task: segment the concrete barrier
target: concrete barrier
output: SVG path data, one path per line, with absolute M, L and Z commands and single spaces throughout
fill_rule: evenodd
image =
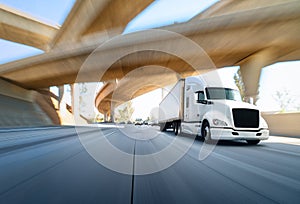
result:
M 32 90 L 28 90 L 7 81 L 0 78 L 0 127 L 35 126 L 56 125 L 60 124 L 60 120 L 52 103 L 47 100 L 51 98 Z
M 263 117 L 267 122 L 269 126 L 270 131 L 270 135 L 274 135 L 291 136 L 295 136 L 300 137 L 300 112 L 294 112 L 290 113 L 272 113 L 274 114 L 268 113 L 263 113 L 262 115 Z

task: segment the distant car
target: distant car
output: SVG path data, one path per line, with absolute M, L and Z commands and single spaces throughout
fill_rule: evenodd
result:
M 143 125 L 143 120 L 141 118 L 137 118 L 134 123 L 136 125 Z

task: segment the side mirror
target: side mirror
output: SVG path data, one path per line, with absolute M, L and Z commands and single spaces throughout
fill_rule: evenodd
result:
M 213 104 L 213 102 L 212 101 L 204 100 L 197 100 L 197 104 L 198 103 L 209 105 Z
M 208 102 L 205 100 L 197 100 L 196 102 L 198 103 L 205 104 Z

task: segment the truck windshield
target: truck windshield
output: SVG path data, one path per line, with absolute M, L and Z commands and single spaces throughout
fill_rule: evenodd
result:
M 225 88 L 206 88 L 206 91 L 207 99 L 214 100 L 226 99 L 228 100 L 241 101 L 241 97 L 239 91 L 233 89 Z

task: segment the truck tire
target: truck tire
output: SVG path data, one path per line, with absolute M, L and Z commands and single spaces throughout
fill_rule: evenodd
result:
M 175 135 L 179 134 L 178 133 L 178 126 L 177 121 L 174 121 L 173 124 L 173 130 Z
M 260 141 L 261 140 L 246 140 L 249 145 L 257 145 Z
M 201 130 L 202 137 L 205 143 L 210 143 L 211 141 L 211 133 L 209 123 L 206 121 L 205 121 L 202 126 L 202 132 Z
M 174 124 L 174 131 L 175 135 L 180 135 L 181 133 L 181 122 L 179 121 L 175 121 Z

